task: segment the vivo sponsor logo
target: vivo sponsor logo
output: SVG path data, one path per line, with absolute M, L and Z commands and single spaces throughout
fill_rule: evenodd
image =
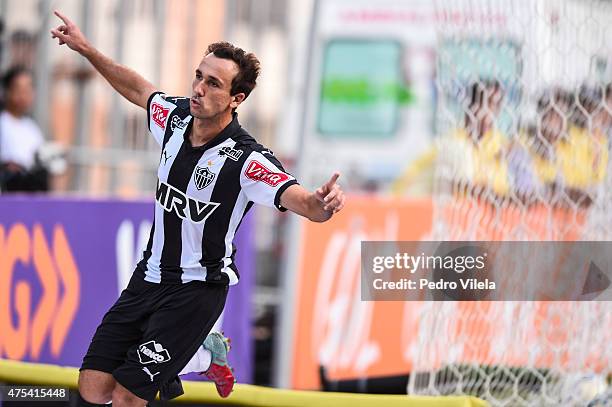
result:
M 200 223 L 205 221 L 220 204 L 212 202 L 202 202 L 188 196 L 179 190 L 166 183 L 160 182 L 156 194 L 156 200 L 167 212 L 173 212 L 182 219 L 187 219 L 194 223 Z
M 164 108 L 161 104 L 155 103 L 151 103 L 151 118 L 160 128 L 165 129 L 165 124 L 169 113 L 169 108 Z
M 267 168 L 262 164 L 258 161 L 252 160 L 248 165 L 244 174 L 249 178 L 256 181 L 261 181 L 271 186 L 275 187 L 282 182 L 288 180 L 289 176 L 284 173 L 279 173 L 273 172 Z

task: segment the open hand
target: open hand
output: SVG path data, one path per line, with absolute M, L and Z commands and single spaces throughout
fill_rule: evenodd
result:
M 54 29 L 51 30 L 52 38 L 57 38 L 59 41 L 59 45 L 66 44 L 69 48 L 82 54 L 86 50 L 89 45 L 87 40 L 76 24 L 58 11 L 57 10 L 53 13 L 62 20 L 63 24 Z
M 332 176 L 329 181 L 316 190 L 314 193 L 317 199 L 324 204 L 323 209 L 327 211 L 331 211 L 335 214 L 343 208 L 346 200 L 344 193 L 336 182 L 340 175 L 337 171 Z

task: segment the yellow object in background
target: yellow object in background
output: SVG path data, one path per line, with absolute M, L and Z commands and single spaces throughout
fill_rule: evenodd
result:
M 555 148 L 557 162 L 559 167 L 559 171 L 564 181 L 565 187 L 584 189 L 595 186 L 603 180 L 605 176 L 608 159 L 608 143 L 604 136 L 598 132 L 590 133 L 588 129 L 583 129 L 573 126 L 569 130 L 567 139 L 559 142 Z
M 459 159 L 464 161 L 464 166 L 468 168 L 467 176 L 467 180 L 477 186 L 489 188 L 498 196 L 505 196 L 509 193 L 510 185 L 508 175 L 508 166 L 504 156 L 504 152 L 508 144 L 507 140 L 502 133 L 495 129 L 487 131 L 480 140 L 474 141 L 465 129 L 461 129 L 456 131 L 453 137 L 465 146 L 457 151 L 464 156 Z
M 175 403 L 201 403 L 225 405 L 278 407 L 296 407 L 319 406 L 339 407 L 346 406 L 378 406 L 383 405 L 390 407 L 486 407 L 487 403 L 475 397 L 463 396 L 436 397 L 430 396 L 384 395 L 285 390 L 244 384 L 237 384 L 231 396 L 222 400 L 217 394 L 213 384 L 209 382 L 203 382 L 183 381 L 185 394 L 176 399 Z M 0 359 L 0 382 L 11 383 L 65 387 L 73 389 L 77 388 L 78 369 L 74 368 L 51 365 L 22 362 Z

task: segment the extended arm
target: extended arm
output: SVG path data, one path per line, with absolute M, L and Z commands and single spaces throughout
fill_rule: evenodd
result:
M 93 66 L 110 84 L 113 88 L 129 101 L 145 109 L 147 108 L 147 102 L 150 95 L 157 90 L 155 87 L 136 72 L 124 66 L 117 63 L 100 52 L 89 43 L 76 24 L 57 11 L 54 11 L 55 15 L 61 19 L 64 23 L 55 29 L 51 30 L 52 38 L 58 38 L 60 45 L 66 44 L 70 48 L 87 58 Z
M 335 173 L 328 182 L 319 188 L 314 192 L 310 192 L 299 185 L 293 185 L 287 188 L 282 194 L 280 200 L 282 206 L 295 213 L 305 217 L 315 222 L 324 222 L 330 219 L 332 216 L 343 208 L 346 199 L 344 193 L 336 182 L 340 174 Z

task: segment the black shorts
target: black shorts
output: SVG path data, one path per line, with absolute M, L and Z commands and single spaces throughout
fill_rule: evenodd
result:
M 110 373 L 120 384 L 139 397 L 149 401 L 154 400 L 157 393 L 164 384 L 174 379 L 196 352 L 212 328 L 223 310 L 228 290 L 227 286 L 196 281 L 183 284 L 158 284 L 145 281 L 134 275 L 120 297 L 105 315 L 95 333 L 80 370 L 89 369 Z

